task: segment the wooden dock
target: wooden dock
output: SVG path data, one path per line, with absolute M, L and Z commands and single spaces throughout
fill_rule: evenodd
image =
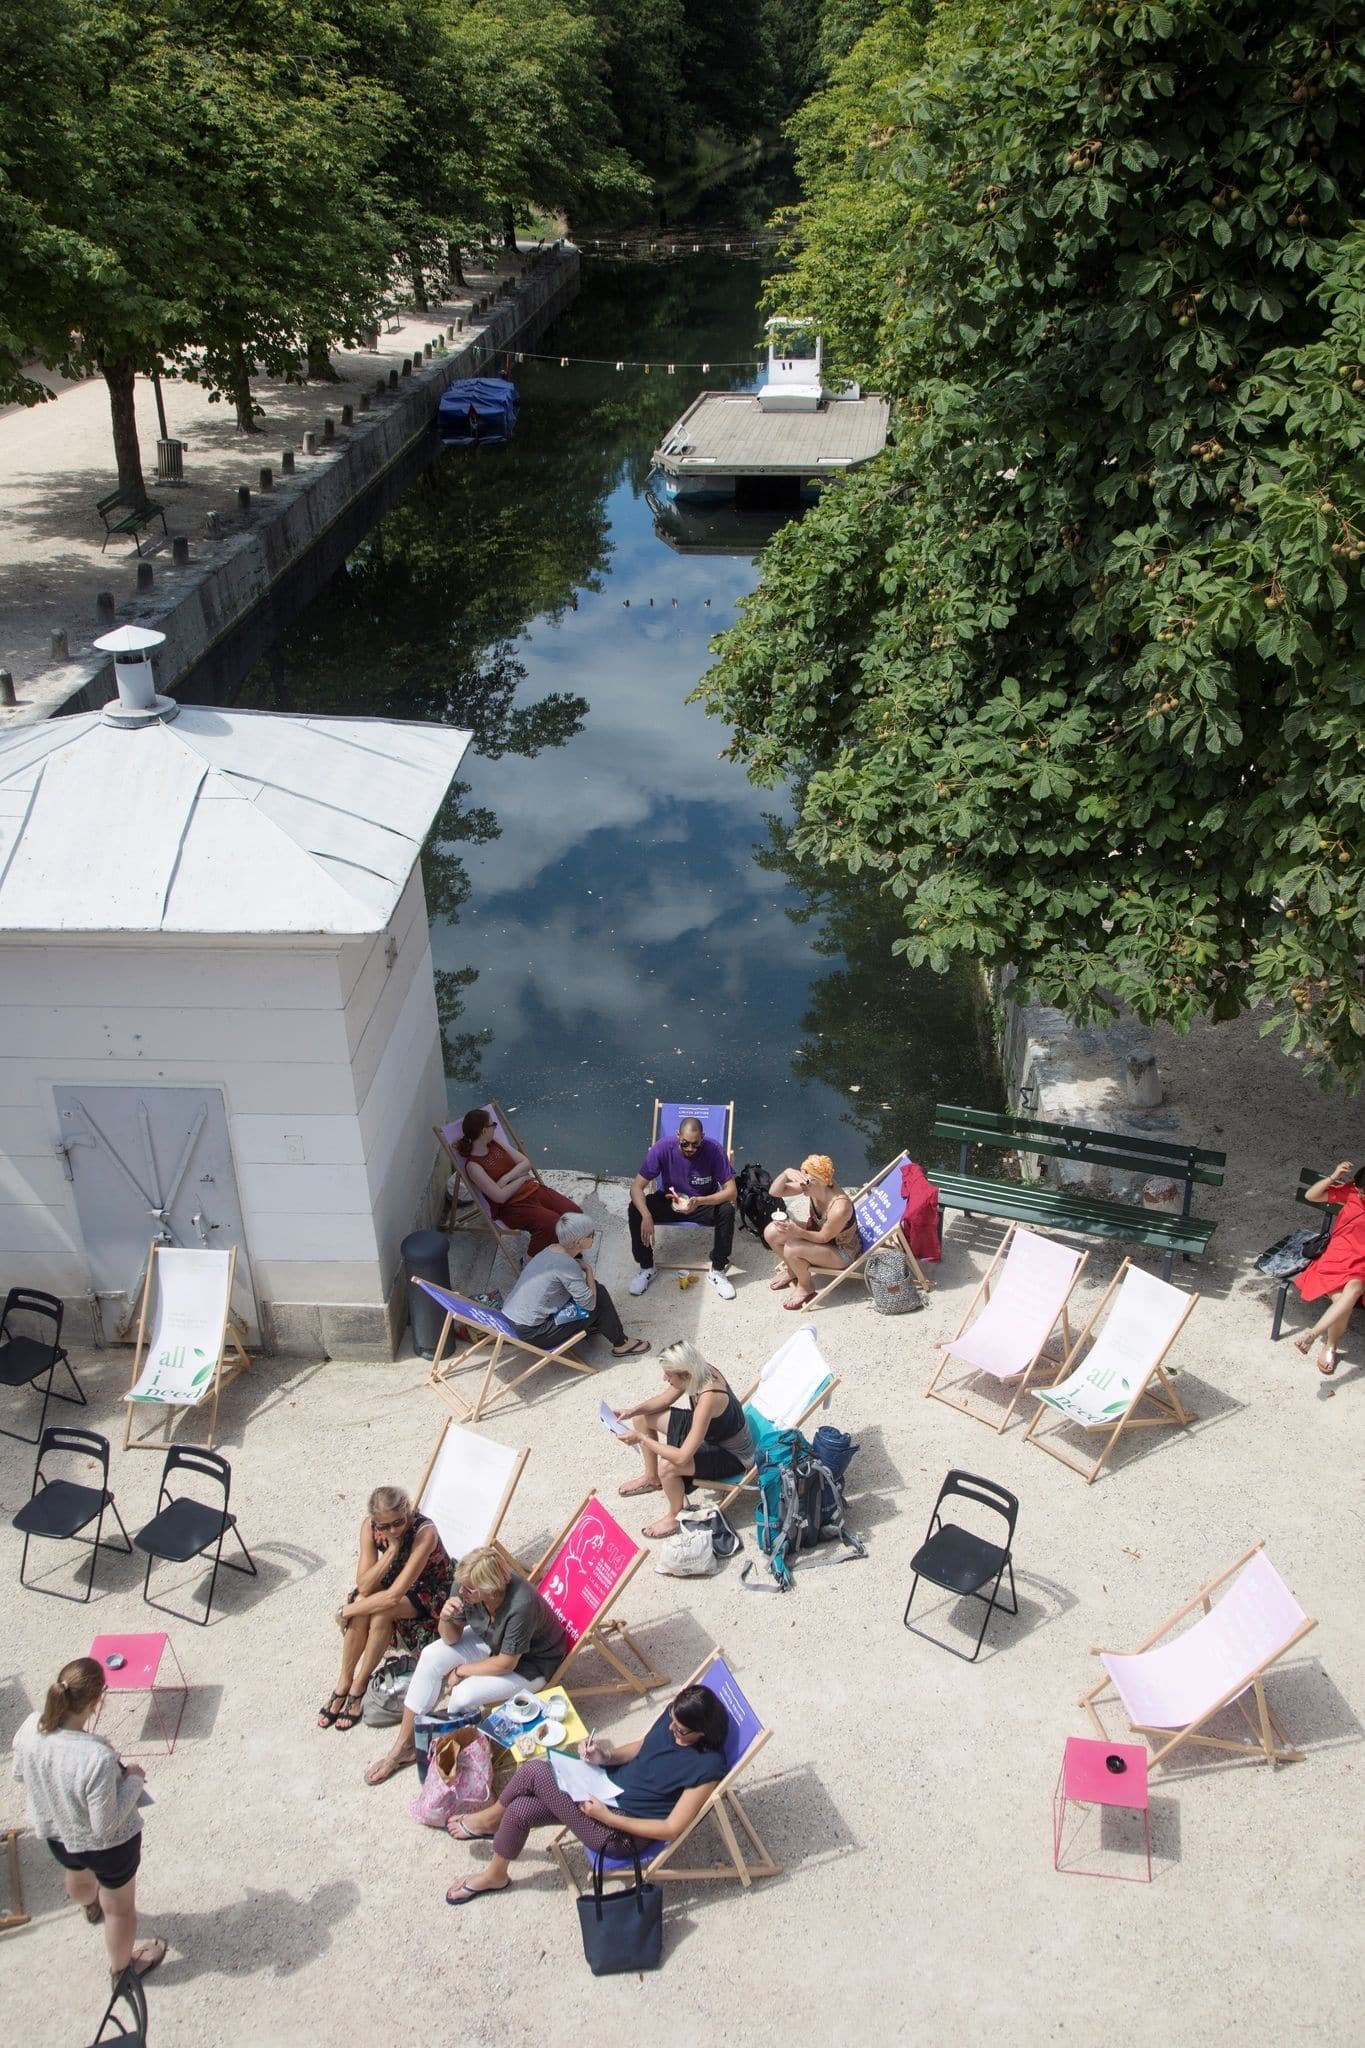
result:
M 707 391 L 695 400 L 652 454 L 653 465 L 671 479 L 701 483 L 712 477 L 780 477 L 813 478 L 830 471 L 855 469 L 874 459 L 887 443 L 889 402 L 878 396 L 831 400 L 815 411 L 762 411 L 757 395 Z

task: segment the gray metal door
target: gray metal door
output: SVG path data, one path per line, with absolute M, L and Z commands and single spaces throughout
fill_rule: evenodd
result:
M 59 1144 L 70 1180 L 105 1341 L 130 1341 L 135 1337 L 141 1287 L 150 1242 L 185 1248 L 238 1248 L 233 1306 L 253 1339 L 258 1336 L 256 1308 L 222 1095 L 217 1089 L 56 1086 L 54 1092 L 61 1133 Z

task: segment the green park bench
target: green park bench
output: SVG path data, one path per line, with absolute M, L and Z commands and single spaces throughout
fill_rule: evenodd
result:
M 1163 1251 L 1162 1276 L 1169 1280 L 1176 1252 L 1187 1258 L 1203 1253 L 1216 1226 L 1189 1213 L 1194 1183 L 1222 1186 L 1227 1155 L 1161 1140 L 1138 1139 L 1112 1132 L 942 1104 L 936 1107 L 933 1136 L 959 1142 L 958 1172 L 931 1170 L 928 1175 L 944 1207 L 1087 1235 L 1111 1238 Z M 1184 1183 L 1183 1206 L 1180 1215 L 1150 1210 L 1140 1204 L 1099 1199 L 1084 1192 L 1036 1181 L 1015 1182 L 989 1178 L 970 1170 L 973 1147 L 1002 1152 L 1023 1152 L 1121 1172 L 1168 1176 Z
M 116 534 L 126 533 L 134 539 L 135 548 L 140 557 L 140 532 L 149 526 L 154 519 L 160 518 L 164 534 L 168 531 L 164 511 L 156 501 L 147 496 L 137 499 L 119 488 L 97 501 L 96 509 L 104 524 L 105 534 L 102 551 L 107 547 L 108 539 Z

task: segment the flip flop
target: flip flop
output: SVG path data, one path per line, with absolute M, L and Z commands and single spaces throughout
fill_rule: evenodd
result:
M 445 1902 L 452 1907 L 457 1907 L 474 1901 L 484 1896 L 496 1895 L 510 1887 L 510 1879 L 498 1887 L 482 1887 L 471 1889 L 463 1883 L 448 1890 L 445 1895 Z
M 797 1298 L 784 1301 L 782 1307 L 788 1311 L 798 1311 L 803 1309 L 816 1299 L 815 1291 L 800 1294 Z
M 638 1478 L 629 1482 L 622 1483 L 618 1488 L 618 1494 L 623 1497 L 633 1497 L 663 1490 L 659 1481 L 646 1478 Z
M 344 1709 L 346 1700 L 350 1696 L 340 1691 L 334 1691 L 326 1702 L 318 1711 L 317 1725 L 320 1729 L 332 1727 Z M 339 1700 L 343 1703 L 339 1709 L 334 1703 Z
M 620 1358 L 631 1357 L 648 1352 L 650 1348 L 649 1340 L 639 1338 L 629 1343 L 622 1349 L 613 1348 L 612 1356 Z
M 1305 1358 L 1311 1350 L 1314 1340 L 1311 1333 L 1304 1337 L 1294 1340 L 1295 1347 Z
M 363 1775 L 366 1785 L 375 1786 L 382 1784 L 403 1769 L 414 1766 L 416 1762 L 416 1755 L 399 1758 L 386 1754 L 368 1767 Z
M 364 1693 L 345 1695 L 343 1709 L 335 1717 L 334 1725 L 337 1732 L 343 1733 L 351 1731 L 361 1721 Z M 350 1710 L 353 1699 L 357 1704 L 355 1710 Z
M 654 1540 L 663 1540 L 677 1533 L 679 1526 L 675 1518 L 666 1526 L 660 1523 L 653 1524 L 642 1529 L 641 1533 L 644 1538 Z
M 446 1831 L 453 1839 L 472 1842 L 493 1839 L 493 1832 L 472 1832 L 465 1826 L 463 1817 L 457 1815 L 450 1817 L 446 1824 Z
M 101 1923 L 103 1919 L 103 1909 L 97 1901 L 86 1905 L 82 1909 L 86 1921 L 92 1925 Z
M 790 1288 L 794 1283 L 791 1275 L 784 1271 L 769 1283 L 770 1291 L 783 1292 Z
M 167 1943 L 162 1939 L 156 1938 L 136 1945 L 130 1958 L 129 1965 L 138 1977 L 143 1977 L 158 1967 L 167 1954 Z M 111 1972 L 111 1976 L 116 1982 L 118 1973 Z
M 1318 1372 L 1324 1376 L 1332 1376 L 1335 1372 L 1337 1364 L 1337 1352 L 1333 1349 L 1328 1349 L 1316 1360 Z

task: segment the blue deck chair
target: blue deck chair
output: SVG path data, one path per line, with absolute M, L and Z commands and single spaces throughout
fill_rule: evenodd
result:
M 808 1307 L 823 1306 L 838 1286 L 855 1274 L 867 1280 L 861 1270 L 872 1253 L 890 1246 L 902 1251 L 920 1289 L 931 1292 L 934 1283 L 928 1278 L 902 1230 L 904 1203 L 900 1190 L 900 1170 L 911 1155 L 904 1150 L 883 1170 L 852 1195 L 860 1242 L 860 1254 L 841 1271 L 832 1274 Z M 826 1277 L 818 1269 L 813 1276 L 818 1281 Z
M 687 1102 L 663 1102 L 655 1099 L 650 1147 L 662 1136 L 675 1135 L 683 1119 L 696 1117 L 701 1123 L 704 1136 L 720 1144 L 733 1163 L 734 1103 L 710 1104 Z M 712 1234 L 705 1226 L 683 1218 L 675 1222 L 659 1224 L 657 1228 L 694 1232 L 703 1229 L 709 1239 Z M 703 1259 L 697 1270 L 703 1270 L 709 1263 L 709 1259 Z
M 581 1324 L 560 1344 L 548 1350 L 533 1343 L 502 1313 L 470 1301 L 448 1289 L 414 1276 L 415 1283 L 445 1310 L 445 1319 L 427 1382 L 460 1418 L 477 1423 L 489 1409 L 550 1363 L 562 1364 L 577 1372 L 592 1375 L 596 1369 L 583 1359 L 569 1355 L 587 1334 Z M 486 1350 L 484 1372 L 471 1404 L 451 1383 L 452 1375 L 473 1365 Z M 490 1395 L 492 1377 L 505 1349 L 529 1357 L 532 1362 L 512 1380 L 499 1383 Z M 460 1329 L 472 1327 L 484 1331 L 457 1357 L 454 1351 Z

